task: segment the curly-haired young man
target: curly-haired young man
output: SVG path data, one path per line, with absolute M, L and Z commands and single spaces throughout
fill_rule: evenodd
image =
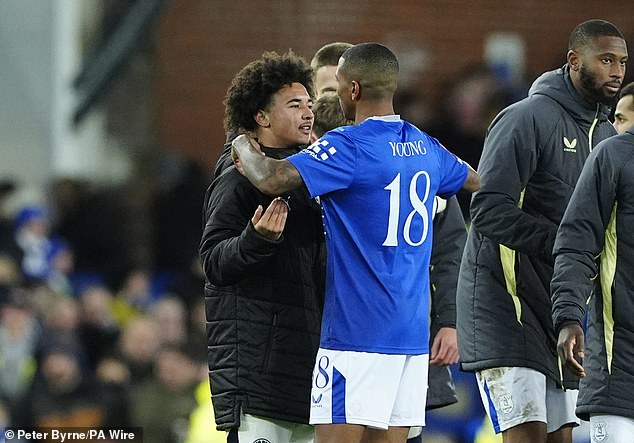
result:
M 208 356 L 211 387 L 217 427 L 228 432 L 228 442 L 313 442 L 313 429 L 308 425 L 312 369 L 318 345 L 324 292 L 324 243 L 320 209 L 304 189 L 296 189 L 273 199 L 260 192 L 233 166 L 220 168 L 206 195 L 204 233 L 201 241 L 200 254 L 206 277 L 205 296 L 208 327 Z M 235 77 L 227 92 L 225 128 L 230 133 L 247 132 L 258 141 L 260 150 L 267 157 L 281 159 L 299 151 L 309 141 L 313 123 L 311 107 L 312 75 L 310 67 L 303 59 L 290 52 L 285 54 L 268 53 L 244 67 Z

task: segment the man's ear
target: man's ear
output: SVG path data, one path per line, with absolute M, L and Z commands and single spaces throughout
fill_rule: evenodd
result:
M 570 67 L 573 71 L 578 71 L 580 67 L 580 61 L 579 56 L 576 51 L 572 50 L 569 50 L 567 54 L 567 61 Z
M 352 83 L 351 94 L 352 101 L 358 101 L 361 95 L 361 86 L 358 82 L 353 80 L 351 83 Z
M 271 126 L 268 116 L 268 114 L 263 110 L 258 110 L 254 117 L 255 120 L 258 125 L 262 127 L 267 128 Z

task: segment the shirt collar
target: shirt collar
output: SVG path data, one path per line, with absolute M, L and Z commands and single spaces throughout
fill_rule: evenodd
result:
M 401 120 L 401 119 L 400 115 L 396 114 L 392 114 L 394 115 L 376 116 L 370 117 L 365 120 L 379 120 L 389 122 L 397 122 Z

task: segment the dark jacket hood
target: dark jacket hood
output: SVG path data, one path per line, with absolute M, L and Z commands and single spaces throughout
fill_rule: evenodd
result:
M 573 85 L 570 75 L 570 67 L 566 64 L 561 68 L 551 71 L 546 72 L 536 79 L 529 90 L 528 96 L 539 95 L 547 96 L 559 103 L 576 121 L 589 123 L 591 124 L 597 115 L 597 105 L 599 108 L 598 117 L 600 121 L 607 121 L 611 110 L 610 108 L 602 104 L 592 104 L 585 100 L 576 90 Z

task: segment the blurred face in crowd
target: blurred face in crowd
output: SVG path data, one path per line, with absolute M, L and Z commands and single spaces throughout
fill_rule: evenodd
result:
M 176 391 L 185 387 L 197 380 L 198 372 L 197 368 L 189 358 L 179 352 L 168 350 L 164 350 L 158 355 L 155 367 L 158 379 L 167 387 L 172 390 Z
M 111 305 L 113 297 L 112 293 L 107 288 L 95 286 L 87 289 L 80 296 L 82 323 L 98 326 L 108 326 L 114 322 L 111 309 Z
M 579 72 L 580 93 L 589 101 L 593 103 L 602 103 L 608 105 L 612 105 L 619 91 L 624 77 L 628 55 L 625 41 L 619 37 L 605 36 L 592 38 L 590 44 L 577 51 L 570 51 L 569 62 L 573 70 Z
M 128 322 L 123 331 L 120 340 L 120 344 L 122 353 L 126 359 L 136 362 L 148 362 L 153 360 L 160 345 L 160 329 L 154 320 L 142 317 L 137 317 Z
M 31 220 L 26 223 L 23 228 L 29 232 L 39 237 L 46 237 L 50 232 L 50 227 L 49 223 L 47 219 L 38 217 Z
M 304 85 L 296 82 L 282 87 L 272 98 L 271 102 L 266 109 L 258 111 L 255 118 L 258 125 L 257 134 L 259 141 L 266 146 L 280 148 L 290 147 L 309 143 L 314 116 L 311 110 L 312 100 Z
M 319 67 L 315 72 L 315 82 L 316 98 L 327 92 L 336 92 L 337 88 L 337 81 L 335 76 L 337 67 L 335 66 L 329 65 Z
M 622 134 L 626 131 L 634 126 L 634 95 L 624 95 L 618 102 L 615 111 L 615 119 L 613 124 L 618 134 Z
M 179 344 L 185 341 L 187 337 L 186 318 L 186 309 L 183 303 L 177 299 L 173 298 L 165 298 L 156 303 L 152 311 L 152 318 L 160 325 L 159 334 L 161 343 Z
M 69 299 L 65 298 L 58 301 L 48 313 L 47 322 L 48 327 L 53 330 L 68 331 L 75 331 L 79 325 L 80 319 L 80 310 L 78 302 L 74 299 Z
M 52 352 L 44 358 L 42 369 L 43 374 L 51 389 L 58 392 L 67 392 L 74 388 L 79 381 L 80 373 L 79 364 L 76 357 L 70 354 L 62 352 Z

